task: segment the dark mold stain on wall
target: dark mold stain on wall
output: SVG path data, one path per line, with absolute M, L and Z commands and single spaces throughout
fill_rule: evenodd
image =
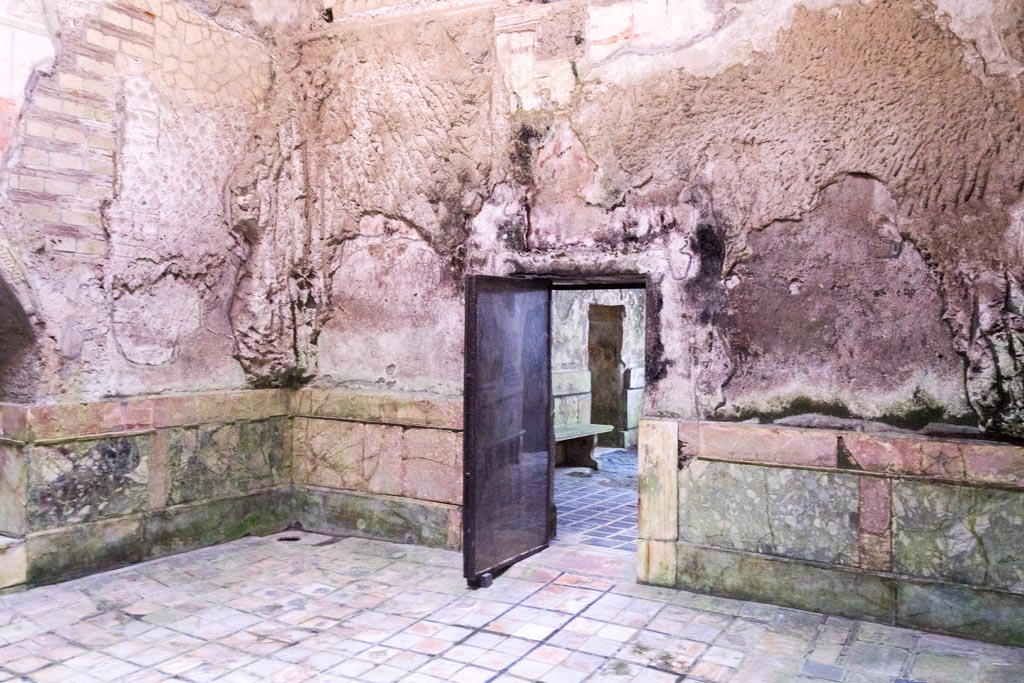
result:
M 649 364 L 653 413 L 733 419 L 782 416 L 804 408 L 918 427 L 924 421 L 975 422 L 993 434 L 1024 435 L 1024 390 L 1019 350 L 1024 344 L 1020 255 L 1013 252 L 1011 210 L 1024 190 L 1024 103 L 1006 76 L 989 74 L 965 57 L 971 49 L 929 5 L 883 0 L 817 12 L 800 6 L 772 48 L 708 77 L 676 69 L 605 82 L 581 68 L 589 48 L 575 39 L 587 17 L 573 6 L 538 21 L 536 54 L 576 67 L 571 98 L 522 106 L 495 48 L 493 16 L 486 12 L 391 23 L 305 41 L 279 73 L 264 122 L 231 184 L 232 223 L 246 250 L 232 317 L 239 359 L 253 385 L 278 384 L 291 368 L 334 382 L 367 375 L 324 348 L 321 331 L 369 349 L 373 311 L 338 304 L 361 249 L 397 299 L 416 293 L 400 257 L 415 243 L 425 245 L 435 261 L 420 280 L 441 268 L 450 282 L 430 305 L 460 311 L 463 272 L 506 274 L 525 261 L 567 271 L 637 270 L 658 277 L 661 301 L 652 301 Z M 404 345 L 387 341 L 366 364 L 397 369 L 388 386 L 454 386 L 462 336 L 442 327 L 463 322 L 458 315 L 424 322 L 404 314 L 395 338 L 430 338 L 447 353 L 442 378 L 402 370 Z M 315 307 L 288 307 L 300 294 L 287 281 L 296 268 L 309 273 Z

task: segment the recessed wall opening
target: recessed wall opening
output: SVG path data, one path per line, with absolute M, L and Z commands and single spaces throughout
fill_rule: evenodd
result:
M 552 277 L 505 277 L 471 276 L 467 277 L 463 518 L 465 575 L 471 587 L 485 587 L 508 566 L 545 548 L 556 535 L 568 541 L 634 552 L 637 541 L 637 429 L 644 396 L 646 281 L 635 276 L 568 281 Z
M 557 289 L 552 296 L 552 383 L 556 444 L 554 488 L 558 538 L 573 542 L 632 551 L 636 548 L 637 526 L 637 428 L 643 403 L 645 305 L 643 289 Z
M 0 355 L 0 401 L 16 401 L 28 397 L 30 389 L 28 373 L 32 358 L 33 335 L 30 322 L 15 294 L 0 276 Z

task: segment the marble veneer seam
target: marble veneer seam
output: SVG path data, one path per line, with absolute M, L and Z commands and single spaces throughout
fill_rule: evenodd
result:
M 706 550 L 751 558 L 806 566 L 818 569 L 831 570 L 856 575 L 868 575 L 880 579 L 902 583 L 937 585 L 988 593 L 995 593 L 1018 597 L 1024 597 L 1024 593 L 1016 593 L 1006 589 L 985 585 L 950 582 L 939 579 L 902 574 L 881 572 L 877 570 L 865 569 L 844 565 L 821 563 L 815 561 L 776 555 L 684 542 L 680 542 L 678 545 L 699 550 Z M 683 586 L 682 590 L 692 590 Z
M 454 503 L 441 501 L 431 500 L 391 494 L 369 492 L 352 489 L 336 488 L 319 486 L 311 484 L 291 484 L 292 488 L 302 488 L 310 490 L 332 493 L 339 493 L 354 494 L 360 496 L 410 502 L 417 504 L 435 505 L 462 510 L 463 506 L 461 503 Z
M 457 433 L 461 433 L 465 430 L 460 427 L 451 427 L 419 423 L 363 419 L 332 416 L 327 416 L 304 414 L 296 414 L 288 415 L 289 418 L 296 419 L 326 420 L 364 424 L 370 424 L 397 427 L 423 429 L 429 429 Z
M 141 430 L 133 430 L 109 432 L 94 434 L 59 437 L 27 441 L 25 444 L 31 446 L 49 446 L 86 441 L 90 441 L 117 438 L 123 438 L 148 435 L 157 433 L 161 428 L 154 427 Z
M 105 524 L 137 518 L 143 521 L 152 516 L 174 511 L 206 505 L 225 501 L 242 499 L 262 494 L 282 492 L 286 489 L 293 488 L 291 484 L 283 484 L 259 489 L 240 494 L 192 501 L 154 509 L 80 522 L 73 524 L 26 532 L 24 538 L 39 537 L 84 526 Z
M 762 462 L 764 461 L 740 460 L 702 456 L 695 456 L 691 461 L 719 462 L 728 464 L 761 467 L 776 469 L 810 471 L 835 474 L 836 473 L 893 480 L 905 480 L 917 482 L 952 485 L 986 489 L 997 489 L 1012 492 L 1024 492 L 1024 484 L 1016 485 L 1004 482 L 994 482 L 980 481 L 976 479 L 953 479 L 923 474 L 891 473 L 857 469 L 833 468 L 820 466 Z

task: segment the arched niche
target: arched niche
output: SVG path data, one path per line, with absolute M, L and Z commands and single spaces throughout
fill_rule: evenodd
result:
M 10 283 L 12 279 L 0 262 L 0 401 L 18 401 L 28 398 L 31 394 L 32 371 L 36 361 L 35 344 L 35 336 L 33 326 L 34 308 L 23 301 L 23 295 Z

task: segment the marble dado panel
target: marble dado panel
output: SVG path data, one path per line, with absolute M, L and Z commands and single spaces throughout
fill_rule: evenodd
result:
M 422 500 L 456 504 L 462 504 L 462 451 L 461 434 L 453 431 L 299 417 L 294 419 L 293 444 L 294 484 L 305 485 L 406 497 Z
M 27 469 L 26 503 L 27 531 L 37 531 L 145 512 L 185 503 L 244 495 L 290 482 L 285 439 L 285 418 L 247 422 L 210 424 L 189 428 L 174 428 L 143 433 L 28 447 L 21 465 Z M 12 480 L 17 481 L 16 465 L 8 462 Z
M 730 423 L 679 422 L 677 453 L 663 447 L 660 458 L 679 466 L 679 523 L 675 580 L 656 582 L 720 596 L 742 598 L 1018 645 L 1024 643 L 1024 629 L 1020 617 L 1024 599 L 1024 549 L 1020 535 L 1024 517 L 1024 448 L 1008 444 L 890 434 L 804 429 Z M 640 549 L 658 543 L 641 538 Z
M 0 535 L 18 537 L 25 534 L 26 512 L 25 508 L 27 477 L 27 466 L 22 445 L 0 442 Z
M 248 422 L 205 425 L 167 430 L 166 439 L 167 505 L 242 495 L 286 483 L 290 480 L 285 449 L 285 426 L 283 418 Z
M 25 407 L 20 405 L 0 403 L 0 439 L 15 441 L 24 441 L 27 433 L 26 411 Z
M 301 486 L 296 486 L 292 494 L 294 515 L 303 528 L 331 534 L 361 536 L 454 550 L 461 550 L 461 508 L 454 505 L 353 491 Z
M 679 539 L 685 543 L 725 548 L 839 565 L 856 566 L 859 562 L 859 478 L 855 475 L 775 468 L 716 462 L 695 461 L 689 464 L 679 475 Z
M 243 390 L 87 403 L 17 406 L 10 410 L 11 427 L 0 436 L 23 441 L 58 441 L 85 437 L 208 423 L 256 420 L 287 416 L 290 411 L 290 390 Z M 8 413 L 0 405 L 0 420 L 6 420 Z
M 0 439 L 25 442 L 50 442 L 111 435 L 126 432 L 217 423 L 264 420 L 270 418 L 297 415 L 335 418 L 373 423 L 429 427 L 456 430 L 462 429 L 462 397 L 420 393 L 338 389 L 268 389 L 227 391 L 85 403 L 34 405 L 0 404 Z
M 893 487 L 893 569 L 900 574 L 1024 593 L 1024 538 L 1020 532 L 1024 527 L 1024 492 L 906 481 L 895 481 Z
M 299 520 L 306 526 L 451 548 L 461 546 L 461 398 L 387 392 L 307 389 L 224 392 L 70 405 L 34 406 L 0 404 L 0 534 L 25 538 L 15 544 L 23 559 L 17 582 L 46 583 L 244 536 L 276 532 Z M 300 468 L 293 474 L 292 443 L 297 442 Z M 293 409 L 319 414 L 325 418 L 293 417 Z
M 149 455 L 152 449 L 152 435 L 139 435 L 70 443 L 54 446 L 32 446 L 27 451 L 28 484 L 27 489 L 27 527 L 30 532 L 122 516 L 145 511 L 148 503 Z
M 728 423 L 679 422 L 680 453 L 686 457 L 697 457 L 702 459 L 721 460 L 809 467 L 836 468 L 837 464 L 836 436 L 831 431 Z

